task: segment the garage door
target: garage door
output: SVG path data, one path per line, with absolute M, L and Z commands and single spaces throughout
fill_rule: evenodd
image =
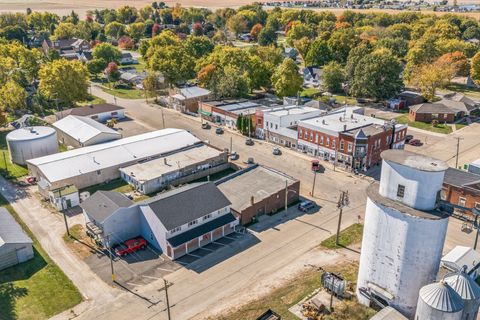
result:
M 16 265 L 18 262 L 16 252 L 14 249 L 13 251 L 7 252 L 1 255 L 0 256 L 0 270 L 4 269 L 11 266 Z

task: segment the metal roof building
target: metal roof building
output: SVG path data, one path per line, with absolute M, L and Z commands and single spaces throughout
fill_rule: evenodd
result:
M 78 147 L 82 147 L 115 140 L 122 138 L 122 135 L 118 132 L 108 127 L 107 126 L 88 117 L 70 115 L 54 123 L 53 124 L 57 132 L 57 136 L 62 143 L 67 146 Z
M 451 271 L 456 271 L 461 270 L 465 265 L 467 268 L 467 273 L 469 273 L 476 270 L 480 263 L 480 253 L 476 251 L 469 247 L 461 246 L 457 246 L 442 257 L 441 261 L 441 265 L 447 269 Z
M 464 306 L 462 299 L 449 284 L 442 280 L 442 281 L 424 286 L 420 289 L 415 319 L 418 320 L 458 320 L 462 319 L 462 313 Z
M 79 189 L 119 178 L 120 174 L 119 168 L 131 165 L 141 161 L 157 157 L 200 143 L 200 140 L 185 130 L 169 128 L 129 137 L 92 146 L 85 147 L 30 160 L 27 163 L 31 175 L 36 177 L 40 180 L 45 180 L 50 186 L 55 188 L 69 184 L 73 184 Z
M 31 259 L 34 255 L 32 246 L 33 242 L 27 234 L 23 230 L 13 217 L 5 208 L 1 207 L 0 210 L 0 270 Z

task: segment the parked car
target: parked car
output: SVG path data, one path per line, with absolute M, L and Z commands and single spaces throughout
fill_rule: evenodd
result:
M 275 155 L 281 155 L 282 153 L 280 149 L 278 148 L 273 148 L 272 152 L 274 156 Z
M 406 135 L 405 140 L 406 143 L 408 143 L 413 139 L 413 135 Z
M 250 138 L 247 138 L 245 142 L 246 145 L 250 146 L 254 145 L 254 141 Z
M 315 207 L 314 203 L 311 201 L 303 201 L 298 204 L 298 210 L 302 211 L 303 212 L 307 212 Z
M 146 248 L 147 242 L 141 237 L 136 238 L 130 239 L 121 244 L 114 246 L 114 252 L 119 256 L 124 256 Z
M 238 160 L 239 158 L 239 156 L 237 152 L 233 151 L 230 155 L 230 160 Z
M 216 134 L 223 134 L 224 132 L 225 131 L 221 128 L 217 128 L 215 131 Z
M 424 144 L 418 139 L 412 139 L 414 140 L 410 140 L 409 143 L 410 145 L 415 146 L 420 146 Z
M 211 125 L 207 122 L 203 123 L 202 124 L 202 129 L 210 129 L 211 127 Z
M 28 177 L 26 180 L 28 184 L 35 185 L 37 182 L 37 178 L 35 177 Z

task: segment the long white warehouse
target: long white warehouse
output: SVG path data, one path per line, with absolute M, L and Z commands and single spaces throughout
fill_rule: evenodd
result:
M 27 161 L 29 171 L 31 175 L 37 177 L 38 181 L 43 181 L 40 185 L 46 184 L 48 188 L 53 189 L 67 185 L 74 185 L 79 189 L 120 178 L 119 168 L 125 167 L 145 160 L 152 159 L 202 142 L 200 140 L 185 130 L 169 128 L 113 141 L 38 158 Z

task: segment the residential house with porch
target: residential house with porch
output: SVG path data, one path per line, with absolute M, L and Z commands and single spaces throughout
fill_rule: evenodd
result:
M 389 149 L 403 149 L 405 142 L 407 126 L 359 114 L 356 107 L 346 107 L 341 110 L 322 116 L 300 121 L 298 125 L 298 144 L 301 151 L 315 157 L 332 162 L 343 167 L 348 170 L 366 170 L 381 161 L 380 152 Z

